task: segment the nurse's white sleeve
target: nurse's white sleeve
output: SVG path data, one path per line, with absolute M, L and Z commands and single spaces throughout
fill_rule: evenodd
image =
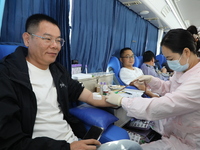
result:
M 152 77 L 151 81 L 148 85 L 153 93 L 156 93 L 162 96 L 166 94 L 164 93 L 166 93 L 170 92 L 171 82 L 171 80 L 167 81 L 162 80 L 156 77 Z
M 184 83 L 181 84 L 178 88 L 173 91 L 170 92 L 159 98 L 155 97 L 156 98 L 140 98 L 142 97 L 134 98 L 123 98 L 121 103 L 123 108 L 127 111 L 127 115 L 139 119 L 154 120 L 158 120 L 172 117 L 192 112 L 200 109 L 200 93 L 199 95 L 200 90 L 200 80 L 195 79 L 196 77 L 193 78 L 191 78 Z

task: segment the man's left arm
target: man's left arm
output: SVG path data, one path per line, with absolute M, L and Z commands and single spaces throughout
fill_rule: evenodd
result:
M 78 99 L 79 100 L 83 102 L 85 102 L 94 106 L 99 107 L 111 107 L 115 106 L 111 104 L 107 102 L 106 103 L 105 96 L 102 95 L 102 99 L 101 100 L 97 100 L 93 99 L 93 93 L 87 89 L 85 88 L 84 88 L 81 94 Z

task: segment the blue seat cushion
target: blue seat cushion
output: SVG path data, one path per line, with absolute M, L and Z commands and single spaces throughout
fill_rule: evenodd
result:
M 85 103 L 83 104 L 78 106 L 70 109 L 70 113 L 78 118 L 85 123 L 89 125 L 93 125 L 104 128 L 105 131 L 109 125 L 114 123 L 115 121 L 120 120 L 117 117 L 106 111 L 95 107 Z

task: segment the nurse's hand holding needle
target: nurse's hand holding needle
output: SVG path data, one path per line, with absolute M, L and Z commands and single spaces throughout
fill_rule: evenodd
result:
M 133 86 L 137 87 L 139 90 L 145 91 L 146 90 L 146 86 L 145 86 L 144 82 L 142 82 L 138 80 L 135 80 L 131 82 L 130 85 Z
M 140 82 L 144 82 L 145 84 L 145 85 L 149 83 L 151 81 L 152 77 L 151 75 L 143 75 L 141 76 L 140 76 L 136 79 L 131 82 L 130 85 L 135 83 L 136 81 L 141 84 L 143 84 Z
M 126 86 L 115 92 L 116 94 L 124 89 L 128 86 L 130 85 L 126 85 Z

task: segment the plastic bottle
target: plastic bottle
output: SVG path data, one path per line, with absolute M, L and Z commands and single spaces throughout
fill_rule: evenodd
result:
M 103 84 L 103 95 L 107 95 L 109 90 L 108 91 L 108 86 L 105 81 Z
M 88 73 L 87 69 L 87 65 L 85 65 L 85 73 L 87 74 Z
M 103 82 L 100 82 L 100 95 L 103 95 Z
M 76 74 L 76 69 L 77 65 L 76 64 L 72 64 L 72 74 Z

